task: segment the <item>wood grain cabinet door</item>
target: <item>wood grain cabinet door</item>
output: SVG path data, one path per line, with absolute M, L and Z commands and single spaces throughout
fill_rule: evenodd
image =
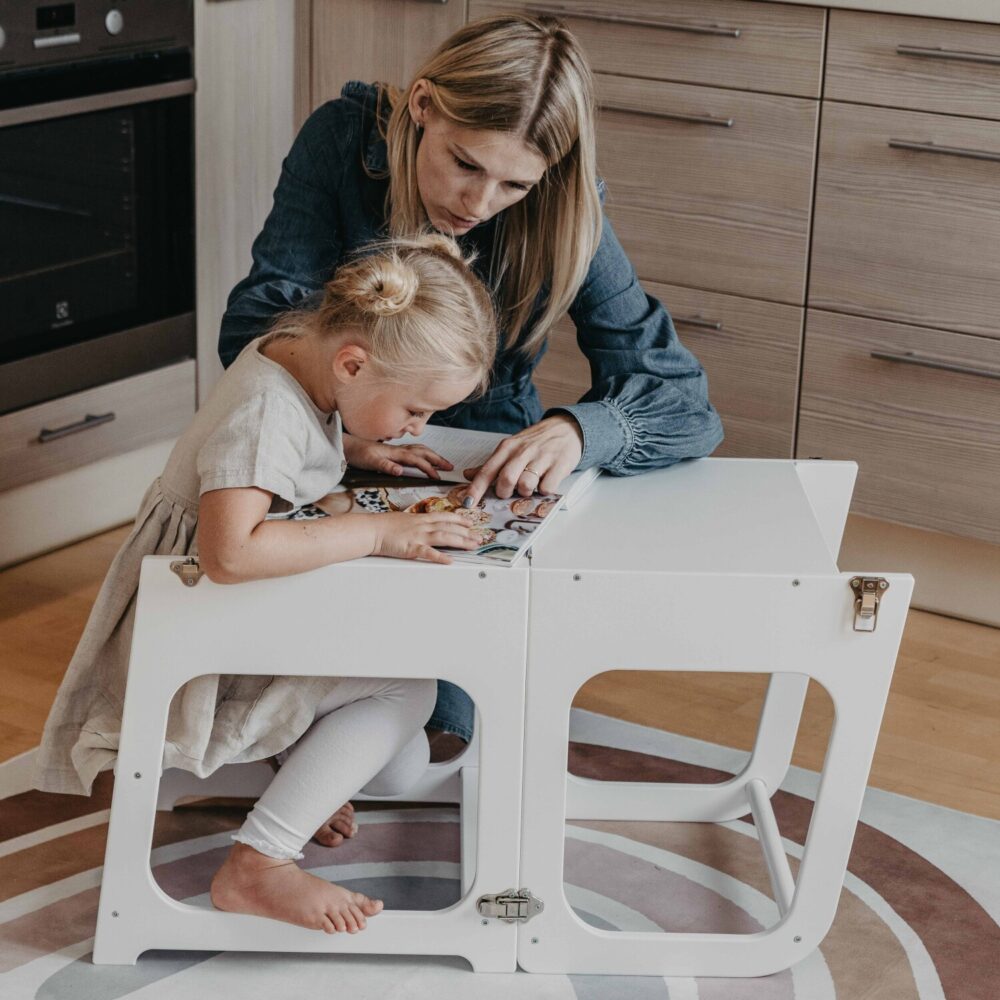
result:
M 466 19 L 466 0 L 312 0 L 311 79 L 312 108 L 339 96 L 343 84 L 350 80 L 369 82 L 381 81 L 404 87 L 424 60 L 453 32 L 463 25 Z
M 641 278 L 798 305 L 804 304 L 818 107 L 813 100 L 599 75 L 598 167 L 608 186 L 606 209 Z
M 1000 338 L 1000 125 L 982 120 L 825 102 L 819 154 L 809 306 Z
M 798 458 L 856 459 L 860 469 L 852 507 L 855 512 L 924 528 L 1000 542 L 1000 340 L 810 310 L 807 314 L 797 451 Z
M 833 10 L 830 15 L 825 97 L 829 99 L 1000 120 L 1000 25 Z
M 553 15 L 564 21 L 586 50 L 595 72 L 813 97 L 819 97 L 822 72 L 825 11 L 820 8 L 740 0 L 520 0 L 469 0 L 469 19 L 514 10 Z
M 645 289 L 669 308 L 681 341 L 695 353 L 707 373 L 710 399 L 722 418 L 726 436 L 716 456 L 775 458 L 792 458 L 803 309 L 653 282 L 643 282 Z M 564 319 L 550 339 L 550 348 L 536 372 L 535 382 L 545 407 L 576 402 L 591 386 L 589 365 L 577 345 L 572 322 Z

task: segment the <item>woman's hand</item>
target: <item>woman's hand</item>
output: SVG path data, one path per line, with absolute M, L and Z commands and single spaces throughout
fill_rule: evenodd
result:
M 482 543 L 481 535 L 471 527 L 468 520 L 459 513 L 437 513 L 417 514 L 400 512 L 368 515 L 374 523 L 376 539 L 372 554 L 397 558 L 418 559 L 450 565 L 452 561 L 448 555 L 438 551 L 436 547 L 444 547 L 468 550 L 478 548 Z
M 405 475 L 405 468 L 417 468 L 432 479 L 440 479 L 438 469 L 449 471 L 455 467 L 451 463 L 426 446 L 417 444 L 397 446 L 366 440 L 345 434 L 343 439 L 345 456 L 350 466 L 395 476 Z
M 572 472 L 579 463 L 583 449 L 583 436 L 577 421 L 568 414 L 554 414 L 502 441 L 487 462 L 477 469 L 464 470 L 466 477 L 472 480 L 466 495 L 472 498 L 473 505 L 477 504 L 488 487 L 493 484 L 498 498 L 507 499 L 516 491 L 520 496 L 528 496 L 535 492 L 554 493 L 564 478 Z

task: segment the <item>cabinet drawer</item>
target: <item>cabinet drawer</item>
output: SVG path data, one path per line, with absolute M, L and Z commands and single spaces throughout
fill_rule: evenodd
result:
M 597 84 L 602 106 L 598 128 L 598 168 L 608 184 L 607 211 L 641 278 L 796 304 L 804 305 L 818 102 L 711 88 L 601 76 Z
M 818 169 L 809 306 L 996 337 L 1000 337 L 1000 270 L 996 248 L 1000 247 L 1000 129 L 984 121 L 826 102 L 824 108 Z
M 807 314 L 797 456 L 857 460 L 860 469 L 853 510 L 859 513 L 926 528 L 1000 542 L 1000 341 L 809 310 Z
M 816 8 L 739 0 L 594 0 L 583 3 L 564 0 L 504 3 L 492 0 L 469 0 L 469 19 L 514 10 L 551 14 L 563 20 L 585 48 L 594 71 L 606 73 L 814 97 L 819 97 L 822 71 L 825 11 Z
M 918 110 L 1000 119 L 1000 26 L 956 21 L 832 10 L 830 18 L 825 97 L 832 99 Z
M 187 361 L 8 414 L 0 418 L 0 490 L 43 479 L 115 454 L 124 453 L 179 434 L 193 417 L 195 410 L 195 361 Z
M 798 379 L 798 369 L 803 309 L 651 282 L 643 282 L 647 291 L 668 306 L 681 340 L 701 361 L 708 377 L 710 398 L 720 415 L 727 436 L 715 455 L 749 457 L 790 458 L 792 453 Z M 591 386 L 588 363 L 577 346 L 572 322 L 565 320 L 551 337 L 549 351 L 539 366 L 535 380 L 545 407 L 576 402 Z

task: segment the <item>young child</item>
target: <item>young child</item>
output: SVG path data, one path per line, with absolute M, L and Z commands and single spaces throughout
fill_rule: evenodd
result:
M 229 583 L 286 575 L 371 554 L 446 563 L 451 560 L 435 547 L 475 548 L 479 537 L 460 514 L 353 513 L 303 521 L 267 518 L 320 500 L 338 484 L 347 465 L 395 473 L 413 465 L 433 476 L 451 464 L 422 445 L 399 448 L 381 443 L 407 432 L 419 435 L 433 411 L 451 406 L 484 387 L 497 348 L 492 302 L 452 239 L 434 234 L 382 244 L 336 270 L 318 310 L 286 313 L 268 334 L 250 343 L 221 378 L 143 500 L 134 528 L 113 562 L 47 721 L 38 760 L 37 788 L 89 795 L 95 775 L 116 757 L 141 560 L 146 554 L 196 555 L 211 581 Z M 383 904 L 308 874 L 293 862 L 315 830 L 352 832 L 350 807 L 336 809 L 360 789 L 398 795 L 418 778 L 429 761 L 423 726 L 433 710 L 437 685 L 434 680 L 217 675 L 194 678 L 175 695 L 169 712 L 163 767 L 180 767 L 204 777 L 223 764 L 266 758 L 295 746 L 237 834 L 230 854 L 213 879 L 211 897 L 217 908 L 266 916 L 329 932 L 361 930 Z

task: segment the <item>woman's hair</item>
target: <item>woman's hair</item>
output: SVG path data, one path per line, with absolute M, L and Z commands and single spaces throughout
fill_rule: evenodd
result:
M 537 353 L 550 328 L 569 307 L 586 275 L 601 234 L 601 209 L 597 186 L 594 127 L 595 96 L 591 71 L 577 39 L 559 22 L 551 18 L 509 14 L 475 21 L 458 30 L 423 64 L 405 92 L 382 86 L 379 97 L 387 96 L 392 108 L 385 130 L 390 178 L 388 197 L 389 230 L 400 237 L 428 225 L 417 187 L 416 162 L 419 132 L 408 111 L 408 100 L 416 80 L 427 80 L 434 109 L 449 122 L 462 128 L 500 131 L 516 136 L 544 158 L 548 170 L 526 196 L 500 214 L 494 260 L 490 264 L 509 347 L 517 342 L 542 290 L 546 296 L 539 322 L 519 346 L 528 355 Z
M 465 258 L 454 239 L 434 232 L 382 241 L 359 248 L 358 255 L 340 266 L 326 286 L 319 310 L 299 309 L 281 314 L 271 328 L 272 337 L 298 336 L 312 331 L 326 334 L 347 330 L 355 330 L 378 375 L 395 382 L 425 382 L 445 378 L 477 380 L 476 393 L 485 391 L 496 352 L 496 318 L 489 292 L 471 269 L 472 258 Z

